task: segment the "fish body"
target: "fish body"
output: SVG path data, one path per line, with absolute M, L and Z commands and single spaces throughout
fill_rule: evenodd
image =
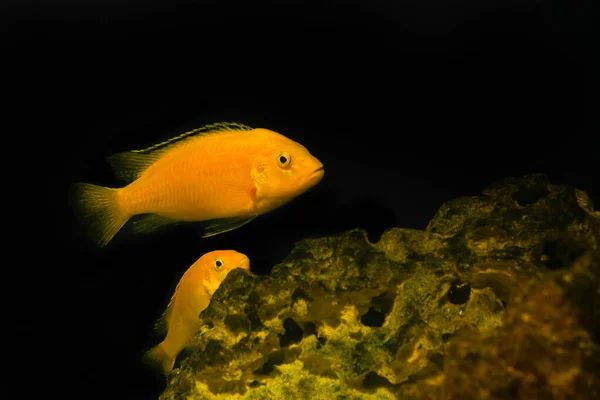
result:
M 100 247 L 105 246 L 129 219 L 136 215 L 145 214 L 144 218 L 134 222 L 134 231 L 148 232 L 173 223 L 205 221 L 205 237 L 235 229 L 247 223 L 257 216 L 268 212 L 286 203 L 319 183 L 324 174 L 323 164 L 302 145 L 274 131 L 260 128 L 254 129 L 237 124 L 222 123 L 204 127 L 148 149 L 117 154 L 108 159 L 119 177 L 132 181 L 123 188 L 108 188 L 79 182 L 73 186 L 76 208 L 84 219 L 88 219 L 94 239 Z
M 180 280 L 165 311 L 157 323 L 157 329 L 162 332 L 166 331 L 166 336 L 164 340 L 146 353 L 147 360 L 159 365 L 165 374 L 172 370 L 177 355 L 185 348 L 187 344 L 200 327 L 201 322 L 199 316 L 200 312 L 208 306 L 211 298 L 214 293 L 230 271 L 236 268 L 240 268 L 250 271 L 250 262 L 247 256 L 234 250 L 217 250 L 205 254 L 189 267 Z

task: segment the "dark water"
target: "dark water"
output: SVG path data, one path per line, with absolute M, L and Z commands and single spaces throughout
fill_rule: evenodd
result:
M 591 32 L 591 2 L 548 1 L 526 2 L 462 1 L 452 5 L 443 1 L 259 2 L 266 5 L 170 1 L 120 3 L 105 2 L 89 5 L 65 1 L 51 5 L 6 3 L 2 12 L 6 98 L 5 115 L 15 123 L 7 132 L 9 171 L 5 180 L 13 208 L 8 209 L 11 248 L 19 257 L 8 263 L 5 285 L 9 298 L 5 322 L 11 337 L 24 345 L 10 345 L 12 372 L 25 382 L 16 386 L 24 397 L 40 387 L 48 398 L 156 398 L 163 384 L 139 366 L 139 355 L 159 341 L 151 329 L 183 271 L 206 251 L 230 247 L 250 255 L 253 272 L 264 275 L 289 252 L 297 240 L 363 227 L 375 241 L 383 230 L 395 226 L 423 229 L 441 204 L 458 196 L 479 195 L 484 186 L 503 177 L 543 171 L 555 182 L 580 187 L 600 203 L 598 176 L 599 151 L 592 139 L 600 132 L 592 114 L 598 67 Z M 218 121 L 232 121 L 276 130 L 305 145 L 325 166 L 325 178 L 317 187 L 287 205 L 238 230 L 204 240 L 195 226 L 185 226 L 142 238 L 118 238 L 101 251 L 80 238 L 67 203 L 67 188 L 72 181 L 85 181 L 109 186 L 118 184 L 104 158 L 110 154 L 144 146 L 191 128 Z M 52 378 L 46 387 L 35 383 L 40 376 Z

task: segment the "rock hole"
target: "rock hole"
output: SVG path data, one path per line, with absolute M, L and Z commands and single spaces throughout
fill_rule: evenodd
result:
M 520 188 L 517 192 L 513 193 L 512 198 L 521 206 L 525 206 L 530 205 L 536 203 L 540 199 L 545 197 L 550 193 L 545 185 L 541 185 L 537 186 L 524 188 Z
M 542 263 L 548 268 L 553 270 L 568 267 L 579 257 L 585 252 L 585 249 L 577 244 L 567 240 L 553 240 L 545 243 L 543 247 L 541 259 Z
M 571 250 L 568 254 L 568 258 L 571 264 L 580 257 L 586 252 L 586 249 L 582 247 L 578 248 L 576 248 Z
M 376 373 L 371 371 L 365 377 L 363 381 L 363 387 L 367 389 L 374 389 L 382 387 L 391 386 L 391 382 L 384 377 L 381 376 Z
M 355 262 L 357 266 L 361 267 L 368 263 L 368 262 L 371 258 L 371 254 L 369 250 L 365 248 L 361 249 L 357 250 L 359 251 L 354 252 L 354 256 Z
M 454 334 L 452 333 L 444 333 L 443 335 L 442 333 L 442 338 L 443 342 L 447 342 L 452 338 Z
M 314 334 L 316 337 L 317 333 L 317 328 L 315 323 L 309 321 L 304 323 L 304 336 L 306 337 Z
M 318 341 L 317 346 L 317 348 L 319 348 L 327 342 L 327 338 L 319 337 L 317 331 L 317 327 L 315 323 L 308 321 L 304 323 L 304 328 L 303 337 L 307 337 L 314 334 Z
M 550 269 L 558 269 L 563 267 L 562 263 L 558 257 L 558 245 L 557 241 L 551 241 L 544 244 L 543 250 L 543 254 L 541 258 L 544 265 Z
M 378 227 L 378 229 L 372 228 L 367 231 L 367 240 L 371 243 L 378 243 L 381 239 L 383 232 L 388 228 Z
M 203 352 L 204 356 L 207 361 L 208 365 L 212 366 L 223 365 L 229 362 L 230 358 L 226 350 L 221 345 L 219 341 L 212 339 L 207 343 Z
M 270 354 L 267 360 L 260 369 L 257 370 L 253 373 L 260 375 L 268 375 L 272 373 L 275 365 L 279 365 L 283 363 L 285 359 L 285 354 L 281 351 L 277 351 Z
M 249 325 L 250 325 L 248 320 L 245 316 L 237 314 L 229 314 L 225 317 L 224 322 L 228 329 L 234 333 L 245 332 L 249 332 Z
M 173 367 L 174 368 L 179 368 L 181 364 L 181 362 L 192 354 L 192 353 L 193 352 L 186 348 L 184 348 L 176 357 Z
M 449 302 L 456 305 L 465 304 L 469 300 L 471 292 L 471 284 L 467 281 L 462 281 L 459 279 L 455 279 L 448 290 L 447 295 Z
M 361 316 L 361 323 L 366 326 L 375 327 L 381 327 L 385 320 L 385 313 L 381 312 L 375 310 L 374 307 L 370 307 L 367 313 Z
M 261 298 L 259 294 L 255 291 L 252 291 L 249 295 L 247 299 L 246 304 L 255 305 L 259 305 L 261 300 Z
M 262 322 L 258 313 L 257 310 L 252 310 L 248 312 L 247 316 L 250 323 L 250 329 L 254 331 L 257 330 L 263 326 Z
M 279 334 L 280 342 L 280 346 L 283 347 L 289 346 L 291 344 L 300 342 L 302 338 L 304 333 L 301 327 L 291 318 L 286 318 L 283 323 L 283 326 L 286 331 L 283 335 Z
M 392 310 L 395 297 L 392 293 L 385 292 L 380 295 L 372 298 L 372 303 L 376 310 L 378 310 L 385 314 L 387 314 Z
M 438 353 L 437 352 L 432 354 L 427 357 L 431 363 L 441 369 L 445 368 L 444 367 L 444 364 L 445 358 L 444 354 Z
M 302 289 L 300 288 L 296 288 L 291 297 L 292 299 L 292 301 L 296 301 L 298 299 L 302 299 L 307 300 L 310 298 L 308 294 Z

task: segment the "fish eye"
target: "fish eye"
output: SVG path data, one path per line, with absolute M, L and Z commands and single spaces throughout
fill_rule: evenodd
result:
M 289 167 L 291 163 L 291 155 L 286 152 L 282 152 L 277 155 L 277 162 L 280 167 L 285 168 Z
M 221 270 L 224 264 L 222 258 L 216 258 L 214 261 L 214 265 L 216 270 Z

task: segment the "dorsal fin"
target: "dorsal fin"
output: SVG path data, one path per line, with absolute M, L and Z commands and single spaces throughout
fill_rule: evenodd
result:
M 133 181 L 140 177 L 143 172 L 163 155 L 166 151 L 188 139 L 194 137 L 225 132 L 238 131 L 246 131 L 254 129 L 245 125 L 233 122 L 220 122 L 203 126 L 189 131 L 143 149 L 114 154 L 107 159 L 118 179 L 128 183 Z
M 169 328 L 169 320 L 173 311 L 173 307 L 175 306 L 175 302 L 177 299 L 177 293 L 179 290 L 179 286 L 181 286 L 181 281 L 183 278 L 178 282 L 174 292 L 169 301 L 169 303 L 163 312 L 154 325 L 154 331 L 160 335 L 166 335 Z
M 236 122 L 219 122 L 217 123 L 209 124 L 202 127 L 191 130 L 174 137 L 140 150 L 132 150 L 133 153 L 143 153 L 145 154 L 159 150 L 163 150 L 173 144 L 178 143 L 183 140 L 193 137 L 224 132 L 239 131 L 248 131 L 254 129 L 250 127 Z
M 192 264 L 184 273 L 177 284 L 175 289 L 165 310 L 155 323 L 154 328 L 158 334 L 163 335 L 167 333 L 169 326 L 170 318 L 176 301 L 178 296 L 179 290 L 182 284 L 191 273 L 190 271 L 195 264 Z
M 168 328 L 169 321 L 174 305 L 176 299 L 177 291 L 179 287 L 179 283 L 176 289 L 169 302 L 165 310 L 155 323 L 154 328 L 156 333 L 160 335 L 166 335 Z
M 160 153 L 153 153 L 147 154 L 132 152 L 124 152 L 115 154 L 107 158 L 108 163 L 110 164 L 117 178 L 122 181 L 128 183 L 135 180 L 151 165 L 160 158 Z

